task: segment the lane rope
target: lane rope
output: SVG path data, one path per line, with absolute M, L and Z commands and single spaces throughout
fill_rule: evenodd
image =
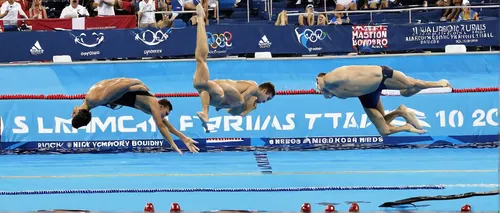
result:
M 28 99 L 56 100 L 67 100 L 84 99 L 86 94 L 67 95 L 63 94 L 52 94 L 48 95 L 38 94 L 5 94 L 0 96 L 0 100 Z M 462 89 L 446 88 L 437 88 L 425 89 L 416 94 L 433 94 L 456 93 L 468 93 L 491 92 L 498 92 L 500 88 L 496 87 L 487 87 L 485 88 L 466 88 Z M 322 94 L 314 89 L 305 90 L 304 89 L 300 90 L 287 90 L 277 91 L 275 95 L 317 95 Z M 178 93 L 159 93 L 153 94 L 158 98 L 183 97 L 197 97 L 200 95 L 196 92 L 182 92 Z M 400 96 L 399 90 L 383 90 L 381 95 L 388 96 Z
M 207 192 L 284 192 L 314 191 L 341 191 L 364 190 L 441 190 L 446 188 L 440 185 L 416 185 L 414 186 L 341 186 L 313 187 L 296 187 L 274 188 L 180 188 L 176 189 L 172 188 L 142 189 L 81 189 L 59 190 L 43 190 L 21 191 L 0 191 L 0 195 L 33 195 L 56 194 L 100 194 L 123 193 L 172 193 Z

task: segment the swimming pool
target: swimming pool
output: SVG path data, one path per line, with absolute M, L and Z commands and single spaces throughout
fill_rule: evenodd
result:
M 171 202 L 179 203 L 182 209 L 190 212 L 221 209 L 241 209 L 271 211 L 299 211 L 302 204 L 306 202 L 311 203 L 313 211 L 321 211 L 325 208 L 322 202 L 335 203 L 337 211 L 346 212 L 352 200 L 359 203 L 361 212 L 382 210 L 377 206 L 384 202 L 397 200 L 415 196 L 442 195 L 488 191 L 498 189 L 498 149 L 401 149 L 377 150 L 298 151 L 266 152 L 272 174 L 263 174 L 257 165 L 254 152 L 210 152 L 194 154 L 187 153 L 182 157 L 175 153 L 140 153 L 56 155 L 1 155 L 3 165 L 0 169 L 1 187 L 2 191 L 93 189 L 215 188 L 276 188 L 299 187 L 348 186 L 386 186 L 443 185 L 445 189 L 405 190 L 374 190 L 255 192 L 207 192 L 83 194 L 23 195 L 3 195 L 0 199 L 0 211 L 30 211 L 42 209 L 86 209 L 94 211 L 141 211 L 147 202 L 153 203 L 157 211 L 169 211 Z M 498 211 L 498 195 L 445 201 L 428 201 L 415 204 L 425 204 L 430 206 L 416 208 L 420 211 L 459 211 L 464 204 L 470 204 L 474 211 Z

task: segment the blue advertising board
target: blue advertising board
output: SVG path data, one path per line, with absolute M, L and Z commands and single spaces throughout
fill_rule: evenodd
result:
M 385 137 L 381 137 L 362 109 L 358 99 L 325 99 L 320 95 L 279 95 L 269 102 L 258 106 L 257 110 L 245 117 L 231 116 L 224 110 L 218 111 L 210 109 L 209 133 L 205 132 L 196 114 L 201 108 L 199 97 L 169 98 L 175 108 L 167 119 L 180 131 L 199 142 L 199 147 L 205 150 L 211 147 L 262 146 L 266 147 L 340 145 L 368 145 L 433 144 L 438 143 L 461 144 L 498 141 L 498 92 L 475 93 L 419 94 L 412 97 L 391 96 L 381 97 L 386 112 L 392 111 L 403 104 L 415 113 L 427 132 L 421 135 L 410 133 L 400 133 Z M 102 107 L 92 111 L 93 119 L 87 127 L 76 130 L 71 127 L 71 112 L 74 106 L 81 104 L 81 100 L 0 100 L 1 149 L 6 150 L 20 149 L 81 151 L 86 149 L 103 150 L 168 148 L 169 144 L 163 140 L 151 117 L 137 110 L 125 107 L 115 110 Z M 430 55 L 379 57 L 359 57 L 351 59 L 271 60 L 230 60 L 208 61 L 212 78 L 243 79 L 254 80 L 258 82 L 272 81 L 278 90 L 310 89 L 314 87 L 314 79 L 318 72 L 326 72 L 340 66 L 351 64 L 378 64 L 382 58 L 388 65 L 414 78 L 431 81 L 447 78 L 455 88 L 498 87 L 498 60 L 496 54 L 464 54 L 460 55 Z M 195 61 L 172 62 L 163 61 L 142 63 L 135 62 L 117 63 L 100 63 L 57 65 L 0 66 L 0 73 L 5 83 L 0 94 L 83 94 L 97 81 L 117 77 L 140 78 L 155 93 L 195 92 L 192 83 Z M 398 117 L 390 124 L 403 125 L 405 121 Z M 177 140 L 177 144 L 182 148 L 183 144 Z M 479 61 L 482 65 L 476 66 Z
M 251 146 L 343 144 L 368 144 L 372 143 L 397 144 L 415 143 L 431 144 L 440 140 L 455 144 L 477 142 L 489 142 L 496 141 L 498 136 L 498 94 L 494 92 L 469 94 L 468 93 L 431 95 L 417 95 L 410 98 L 391 96 L 382 98 L 386 112 L 394 110 L 402 103 L 416 114 L 427 133 L 422 135 L 411 133 L 398 133 L 382 139 L 379 134 L 364 112 L 357 99 L 337 100 L 326 100 L 320 95 L 279 96 L 245 117 L 231 116 L 222 110 L 218 112 L 210 111 L 209 134 L 205 132 L 196 114 L 200 107 L 198 98 L 171 98 L 175 110 L 169 115 L 168 120 L 186 135 L 195 139 L 201 139 L 201 146 L 229 143 Z M 5 100 L 0 102 L 0 108 L 2 120 L 2 148 L 9 149 L 20 147 L 41 149 L 46 148 L 81 148 L 130 147 L 169 147 L 168 143 L 164 142 L 152 118 L 139 111 L 128 108 L 113 110 L 104 107 L 93 110 L 93 118 L 90 124 L 77 130 L 71 127 L 71 109 L 82 102 L 77 100 Z M 399 118 L 391 122 L 392 125 L 405 125 L 405 121 Z M 22 142 L 40 142 L 25 144 Z
M 420 49 L 441 49 L 450 44 L 463 44 L 469 46 L 499 46 L 498 23 L 495 19 L 474 22 L 466 22 L 400 25 L 322 26 L 307 27 L 262 25 L 247 25 L 243 27 L 236 25 L 216 25 L 207 27 L 207 34 L 209 49 L 209 56 L 213 57 L 261 52 L 265 51 L 277 54 L 313 54 L 361 52 L 394 51 L 402 51 Z M 53 55 L 70 55 L 75 60 L 156 57 L 188 56 L 194 55 L 196 36 L 196 27 L 189 27 L 181 29 L 130 29 L 36 32 L 12 32 L 0 34 L 0 39 L 11 41 L 3 45 L 3 49 L 11 50 L 0 52 L 0 62 L 52 60 Z

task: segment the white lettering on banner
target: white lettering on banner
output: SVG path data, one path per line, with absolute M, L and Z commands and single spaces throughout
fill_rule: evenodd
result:
M 118 147 L 162 147 L 164 140 L 116 140 L 114 141 L 83 141 L 71 142 L 59 143 L 61 142 L 53 143 L 55 142 L 47 143 L 38 143 L 38 147 L 53 148 L 57 148 L 62 147 L 66 143 L 68 148 L 95 148 Z
M 100 127 L 99 128 L 103 133 L 109 127 L 107 126 L 111 126 L 111 132 L 116 132 L 116 118 L 114 117 L 108 117 L 103 123 L 99 117 L 94 117 L 91 122 L 91 126 L 92 132 L 96 132 L 97 131 L 96 127 Z
M 477 109 L 472 113 L 471 117 L 473 120 L 471 125 L 474 127 L 491 126 L 498 126 L 498 121 L 494 120 L 498 118 L 498 108 L 494 108 L 487 110 L 487 112 L 481 109 Z M 465 116 L 461 111 L 457 110 L 452 110 L 448 112 L 442 110 L 438 112 L 437 111 L 436 116 L 439 120 L 440 126 L 443 127 L 462 127 L 464 123 Z
M 118 128 L 119 132 L 137 132 L 137 128 L 126 128 L 124 125 L 124 121 L 128 121 L 133 120 L 135 119 L 131 116 L 122 116 L 118 118 Z
M 73 143 L 72 147 L 77 148 L 89 148 L 91 147 L 91 143 L 89 142 L 73 142 Z
M 427 26 L 413 27 L 412 30 L 413 35 L 406 37 L 406 41 L 420 41 L 421 44 L 439 44 L 440 40 L 455 40 L 456 43 L 467 43 L 478 42 L 478 39 L 485 38 L 494 38 L 494 32 L 488 32 L 486 24 L 471 23 L 471 24 L 450 25 L 446 26 Z
M 62 148 L 64 144 L 65 143 L 60 143 L 52 142 L 50 143 L 38 143 L 37 146 L 38 149 L 57 148 Z
M 186 128 L 192 128 L 193 126 L 193 122 L 191 122 L 192 120 L 191 116 L 187 116 L 184 115 L 180 116 L 180 128 L 179 126 L 180 131 L 186 131 Z
M 383 137 L 322 137 L 316 138 L 317 137 L 313 138 L 274 138 L 269 140 L 269 144 L 272 145 L 289 145 L 310 144 L 334 144 L 357 143 L 382 143 L 383 141 Z
M 93 148 L 114 147 L 162 147 L 163 145 L 163 140 L 117 140 L 113 141 L 83 141 L 68 143 L 68 147 L 79 148 Z
M 242 116 L 219 116 L 210 118 L 207 124 L 208 129 L 212 132 L 216 132 L 220 129 L 222 124 L 222 130 L 226 132 L 233 131 L 255 131 L 266 130 L 270 126 L 277 130 L 287 131 L 295 129 L 295 125 L 294 121 L 295 115 L 294 113 L 290 113 L 285 116 L 285 123 L 276 116 L 265 116 L 263 122 L 260 115 L 255 117 L 251 116 L 240 117 Z M 189 127 L 193 127 L 193 119 L 200 119 L 195 116 L 180 116 L 180 131 L 185 131 Z M 245 122 L 242 120 L 245 119 Z
M 116 141 L 98 142 L 92 142 L 92 146 L 97 148 L 104 147 L 122 147 L 126 146 L 128 147 L 130 142 L 121 140 L 122 141 Z
M 37 130 L 39 134 L 75 134 L 79 131 L 85 131 L 86 133 L 107 132 L 127 132 L 127 133 L 140 131 L 144 132 L 148 132 L 148 124 L 150 132 L 156 132 L 157 128 L 153 118 L 152 117 L 148 120 L 140 123 L 130 121 L 135 121 L 132 116 L 122 116 L 118 117 L 107 117 L 104 121 L 97 117 L 93 117 L 89 125 L 75 130 L 71 125 L 71 119 L 67 119 L 58 117 L 54 117 L 54 126 L 47 125 L 43 117 L 37 117 L 36 120 Z M 16 116 L 14 119 L 14 123 L 16 127 L 11 130 L 15 134 L 25 134 L 29 133 L 29 128 L 25 121 L 27 121 L 25 116 Z M 135 123 L 134 127 L 130 127 L 130 123 Z
M 382 25 L 380 26 L 352 26 L 352 45 L 355 47 L 359 46 L 360 47 L 365 47 L 365 46 L 373 48 L 384 48 L 388 46 L 387 30 L 387 26 Z
M 29 128 L 27 124 L 23 123 L 26 121 L 26 117 L 24 116 L 18 116 L 14 118 L 14 122 L 17 127 L 20 127 L 18 128 L 13 128 L 12 130 L 14 134 L 27 134 L 29 132 Z
M 369 122 L 366 114 L 362 114 L 360 120 L 358 121 L 354 115 L 354 112 L 346 112 L 345 115 L 345 119 L 342 126 L 344 129 L 353 128 L 366 128 L 371 125 L 371 122 Z M 309 119 L 308 128 L 309 130 L 313 130 L 314 126 L 316 119 L 321 118 L 324 116 L 326 118 L 331 118 L 332 120 L 332 128 L 335 129 L 337 128 L 339 124 L 339 119 L 343 118 L 342 113 L 325 113 L 323 114 L 305 114 L 305 119 Z
M 100 55 L 100 51 L 90 51 L 86 52 L 81 52 L 81 56 L 91 56 Z
M 161 140 L 149 141 L 151 140 L 144 141 L 140 141 L 142 140 L 137 141 L 133 140 L 132 142 L 132 146 L 135 147 L 139 147 L 137 146 L 144 147 L 154 147 L 163 146 L 163 141 Z

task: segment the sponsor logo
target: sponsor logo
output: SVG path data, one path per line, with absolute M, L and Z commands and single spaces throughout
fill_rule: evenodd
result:
M 171 29 L 169 29 L 164 32 L 162 30 L 158 30 L 155 32 L 148 30 L 142 32 L 138 34 L 135 34 L 135 39 L 136 41 L 140 41 L 149 46 L 155 46 L 167 40 L 168 39 L 171 32 Z
M 168 39 L 172 31 L 169 29 L 163 31 L 160 29 L 155 32 L 152 31 L 148 29 L 139 33 L 137 33 L 131 32 L 134 34 L 136 42 L 137 41 L 139 41 L 146 45 L 151 46 L 156 46 L 160 44 Z M 148 56 L 149 55 L 162 54 L 163 50 L 163 49 L 159 48 L 161 49 L 148 49 L 144 50 L 144 55 Z
M 266 35 L 264 35 L 260 40 L 258 44 L 260 48 L 270 48 L 272 43 L 269 41 Z
M 44 51 L 39 42 L 40 41 L 36 41 L 35 43 L 30 50 L 31 55 L 39 55 L 43 54 Z
M 382 25 L 380 26 L 352 26 L 352 44 L 355 49 L 364 47 L 371 48 L 387 48 L 388 46 L 387 30 L 387 26 Z
M 80 33 L 79 35 L 75 35 L 71 33 L 70 34 L 74 39 L 75 43 L 88 48 L 93 48 L 98 46 L 103 42 L 105 38 L 103 33 L 98 33 L 94 32 L 89 36 L 88 37 L 86 33 Z M 90 51 L 86 52 L 80 52 L 81 56 L 89 56 L 100 55 L 100 51 Z
M 328 34 L 320 29 L 313 30 L 311 29 L 305 29 L 301 32 L 299 34 L 299 27 L 298 27 L 294 29 L 299 43 L 310 52 L 315 51 L 320 51 L 324 48 L 320 47 L 312 47 L 316 42 L 321 41 L 327 38 L 331 40 Z

